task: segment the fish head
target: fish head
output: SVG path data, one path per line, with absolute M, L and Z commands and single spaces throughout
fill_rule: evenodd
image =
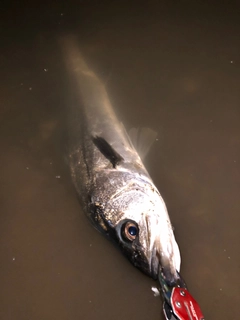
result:
M 180 268 L 180 254 L 178 246 L 174 236 L 171 224 L 165 204 L 158 190 L 152 185 L 145 184 L 144 188 L 136 187 L 125 190 L 123 194 L 117 196 L 114 202 L 114 207 L 122 209 L 121 213 L 115 211 L 114 218 L 118 217 L 117 221 L 113 222 L 115 237 L 122 251 L 132 263 L 132 264 L 151 277 L 157 279 L 159 272 L 163 273 L 167 281 L 171 284 L 178 280 L 178 272 Z

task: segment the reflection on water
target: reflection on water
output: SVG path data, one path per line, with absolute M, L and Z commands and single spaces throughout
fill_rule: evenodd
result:
M 0 118 L 1 163 L 0 268 L 1 285 L 0 290 L 0 319 L 73 319 L 162 319 L 160 298 L 154 298 L 151 288 L 156 283 L 131 266 L 115 248 L 94 230 L 82 213 L 69 177 L 63 154 L 65 150 L 64 127 L 64 109 L 67 103 L 64 68 L 55 39 L 63 31 L 75 30 L 87 59 L 107 84 L 109 94 L 118 114 L 127 126 L 148 126 L 159 132 L 159 136 L 147 159 L 147 167 L 166 201 L 182 254 L 182 273 L 191 291 L 199 302 L 207 319 L 238 319 L 239 283 L 239 194 L 240 132 L 239 121 L 240 111 L 239 80 L 239 20 L 232 7 L 210 7 L 204 2 L 181 1 L 178 6 L 167 3 L 134 1 L 118 3 L 109 1 L 86 3 L 80 3 L 51 5 L 42 3 L 33 8 L 14 8 L 6 10 L 1 57 L 2 82 L 0 88 L 1 97 Z

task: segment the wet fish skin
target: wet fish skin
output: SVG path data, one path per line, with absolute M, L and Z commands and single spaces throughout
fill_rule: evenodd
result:
M 126 257 L 138 268 L 156 280 L 161 267 L 169 282 L 174 282 L 178 277 L 177 272 L 180 268 L 180 252 L 174 236 L 172 227 L 164 201 L 145 168 L 140 157 L 131 142 L 123 126 L 118 120 L 113 110 L 103 83 L 98 78 L 87 66 L 79 51 L 75 40 L 64 39 L 63 49 L 72 89 L 71 95 L 74 97 L 69 108 L 70 119 L 69 132 L 69 162 L 72 179 L 79 197 L 86 213 L 95 227 L 118 245 Z M 136 237 L 129 240 L 129 226 L 133 226 L 132 230 L 137 232 Z

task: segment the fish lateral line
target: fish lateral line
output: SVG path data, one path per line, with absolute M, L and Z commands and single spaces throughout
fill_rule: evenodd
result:
M 110 161 L 114 169 L 118 164 L 124 160 L 122 156 L 103 138 L 99 136 L 92 136 L 92 140 L 94 144 L 103 155 L 104 157 Z

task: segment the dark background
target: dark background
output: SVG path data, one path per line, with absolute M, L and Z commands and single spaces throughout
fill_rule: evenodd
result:
M 82 52 L 91 66 L 106 83 L 113 106 L 126 126 L 148 126 L 158 132 L 158 138 L 149 155 L 146 164 L 168 207 L 182 255 L 182 273 L 191 291 L 201 306 L 206 318 L 213 320 L 239 320 L 240 280 L 239 230 L 240 144 L 240 92 L 240 13 L 239 6 L 233 2 L 201 1 L 70 1 L 48 2 L 14 1 L 1 3 L 0 36 L 0 144 L 1 148 L 0 159 L 0 319 L 8 320 L 129 319 L 163 319 L 161 299 L 153 296 L 151 289 L 156 283 L 131 266 L 116 249 L 92 228 L 81 211 L 65 165 L 64 156 L 65 145 L 64 120 L 67 109 L 67 82 L 58 40 L 63 35 L 70 33 L 77 35 Z

